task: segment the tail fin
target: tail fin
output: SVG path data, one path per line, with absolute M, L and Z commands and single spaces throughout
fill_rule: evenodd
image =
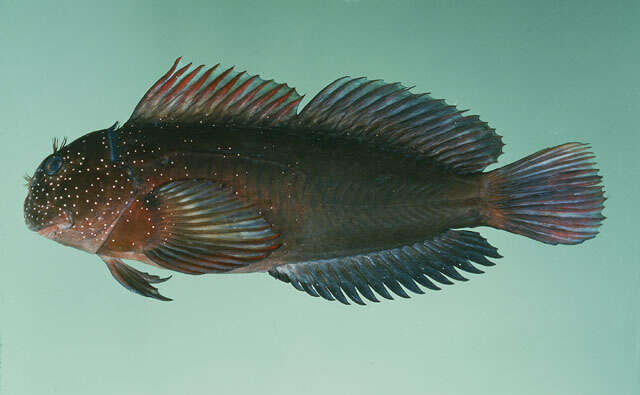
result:
M 489 192 L 489 205 L 488 224 L 493 227 L 522 235 L 549 244 L 578 244 L 597 235 L 599 226 L 605 217 L 601 213 L 604 206 L 603 188 L 600 184 L 601 178 L 593 167 L 595 157 L 587 145 L 580 143 L 568 143 L 555 147 L 546 149 L 486 174 L 486 179 Z

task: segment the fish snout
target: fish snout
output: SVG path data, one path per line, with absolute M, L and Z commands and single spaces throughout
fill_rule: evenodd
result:
M 49 207 L 40 207 L 29 195 L 25 201 L 24 212 L 25 223 L 30 230 L 37 232 L 41 235 L 50 238 L 54 237 L 62 231 L 66 230 L 72 227 L 74 223 L 74 219 L 72 214 L 69 210 L 63 209 L 62 210 Z
M 39 214 L 40 210 L 38 210 L 37 205 L 34 201 L 30 193 L 26 198 L 24 202 L 24 216 L 25 222 L 28 228 L 33 231 L 37 231 L 41 226 L 40 216 Z

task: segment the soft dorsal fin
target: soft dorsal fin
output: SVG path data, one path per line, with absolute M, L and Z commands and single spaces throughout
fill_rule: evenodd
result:
M 388 289 L 400 297 L 408 298 L 405 288 L 417 294 L 425 293 L 416 283 L 433 290 L 441 289 L 433 282 L 444 284 L 454 284 L 449 280 L 467 281 L 455 268 L 474 273 L 483 273 L 470 262 L 486 266 L 494 265 L 485 257 L 500 258 L 496 248 L 492 246 L 477 232 L 449 230 L 429 240 L 411 245 L 367 254 L 306 262 L 290 263 L 274 267 L 268 271 L 273 277 L 292 284 L 297 289 L 313 296 L 321 296 L 328 300 L 338 300 L 345 304 L 350 304 L 344 294 L 357 304 L 365 304 L 360 295 L 373 302 L 379 302 L 373 291 L 386 299 L 393 299 Z
M 444 100 L 437 100 L 426 94 L 410 94 L 409 89 L 398 83 L 386 83 L 380 80 L 342 77 L 326 87 L 312 99 L 292 122 L 298 128 L 324 131 L 365 141 L 378 145 L 409 152 L 428 157 L 445 166 L 459 173 L 469 173 L 481 171 L 490 164 L 495 162 L 500 154 L 503 144 L 499 135 L 477 116 L 473 115 L 463 116 L 464 111 L 458 110 L 455 106 L 446 104 Z
M 179 69 L 177 67 L 181 58 L 178 58 L 168 72 L 163 75 L 145 94 L 135 109 L 127 124 L 174 122 L 211 124 L 218 123 L 247 124 L 269 126 L 276 126 L 284 123 L 296 114 L 297 106 L 302 98 L 296 91 L 285 84 L 262 79 L 255 75 L 250 75 L 243 71 L 235 71 L 233 67 L 225 69 L 218 64 L 207 69 L 202 64 L 187 73 L 191 63 Z

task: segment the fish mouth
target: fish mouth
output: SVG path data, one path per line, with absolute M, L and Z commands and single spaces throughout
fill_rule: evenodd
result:
M 54 223 L 41 228 L 36 230 L 38 234 L 39 234 L 47 238 L 53 239 L 57 236 L 62 232 L 72 227 L 74 223 L 72 214 L 68 210 L 64 210 L 62 215 L 56 219 Z

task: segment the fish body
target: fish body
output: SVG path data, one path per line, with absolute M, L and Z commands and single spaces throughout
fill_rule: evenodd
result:
M 423 240 L 447 229 L 480 225 L 482 184 L 477 176 L 460 177 L 437 167 L 431 161 L 411 159 L 401 154 L 334 139 L 308 138 L 295 129 L 271 130 L 215 127 L 204 129 L 182 128 L 178 131 L 161 129 L 118 130 L 122 146 L 128 148 L 123 154 L 123 162 L 131 164 L 132 183 L 139 185 L 135 194 L 146 195 L 157 186 L 174 180 L 191 179 L 213 179 L 235 191 L 239 199 L 253 204 L 279 236 L 280 247 L 263 261 L 243 267 L 244 271 L 255 268 L 267 269 L 274 264 L 365 253 L 373 248 L 385 249 Z M 138 221 L 129 221 L 130 227 L 121 226 L 101 248 L 100 253 L 131 252 L 130 243 L 137 243 L 139 253 L 145 244 L 144 233 L 132 230 Z
M 295 110 L 301 98 L 291 87 L 213 66 L 205 72 L 201 66 L 186 74 L 188 66 L 176 71 L 176 64 L 147 92 L 127 123 L 87 134 L 47 157 L 35 172 L 25 204 L 25 219 L 30 228 L 55 241 L 100 255 L 116 279 L 127 288 L 142 295 L 166 300 L 152 284 L 166 280 L 129 267 L 121 259 L 131 259 L 189 274 L 264 271 L 312 295 L 348 303 L 345 293 L 356 304 L 381 297 L 408 296 L 404 289 L 422 293 L 418 284 L 431 289 L 465 278 L 457 271 L 482 272 L 472 264 L 493 265 L 486 257 L 498 258 L 497 250 L 475 232 L 453 230 L 490 225 L 552 244 L 574 244 L 595 236 L 602 217 L 602 187 L 585 146 L 574 142 L 542 151 L 493 172 L 481 172 L 501 154 L 502 141 L 487 124 L 429 96 L 411 94 L 404 86 L 363 79 L 339 79 L 320 92 L 299 114 Z

